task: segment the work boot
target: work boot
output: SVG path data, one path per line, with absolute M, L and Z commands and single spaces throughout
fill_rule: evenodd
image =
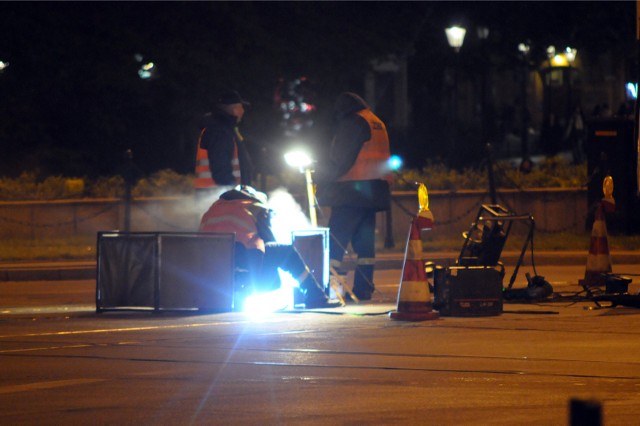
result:
M 375 291 L 375 287 L 370 285 L 365 285 L 359 284 L 361 285 L 354 285 L 353 292 L 356 297 L 360 300 L 362 301 L 371 300 L 373 292 Z
M 300 285 L 300 289 L 304 292 L 304 303 L 306 309 L 333 308 L 341 307 L 342 303 L 338 301 L 334 301 L 330 300 L 322 289 L 321 285 L 316 281 L 313 275 L 309 275 Z
M 373 277 L 374 269 L 372 265 L 357 265 L 354 278 L 353 292 L 358 299 L 363 301 L 370 300 L 375 289 L 375 285 L 373 283 Z

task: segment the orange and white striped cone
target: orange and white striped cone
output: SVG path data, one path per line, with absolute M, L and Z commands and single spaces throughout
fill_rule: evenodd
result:
M 434 220 L 431 212 L 427 209 L 422 209 L 412 221 L 406 245 L 401 281 L 398 293 L 397 310 L 389 314 L 392 319 L 408 321 L 419 321 L 435 319 L 439 318 L 439 313 L 433 311 L 431 298 L 422 255 L 422 249 L 421 230 L 426 229 L 432 229 Z M 423 194 L 426 196 L 426 187 Z M 421 202 L 421 206 L 426 205 Z
M 609 250 L 607 230 L 604 212 L 605 207 L 604 202 L 600 202 L 596 209 L 592 230 L 590 246 L 584 279 L 579 282 L 581 286 L 585 287 L 597 285 L 602 275 L 608 273 L 612 273 L 612 262 Z

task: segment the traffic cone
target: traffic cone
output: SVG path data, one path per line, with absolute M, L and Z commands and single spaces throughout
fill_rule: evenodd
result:
M 606 223 L 604 212 L 605 207 L 603 202 L 600 202 L 596 209 L 592 230 L 590 246 L 584 279 L 578 283 L 583 287 L 598 285 L 602 274 L 612 273 L 612 262 L 609 249 Z
M 419 192 L 421 210 L 412 221 L 406 245 L 401 281 L 398 293 L 397 310 L 390 313 L 390 318 L 407 321 L 421 321 L 439 318 L 439 313 L 433 311 L 426 273 L 422 256 L 422 250 L 421 229 L 432 229 L 434 220 L 432 215 L 428 208 L 428 200 L 425 186 L 421 185 Z

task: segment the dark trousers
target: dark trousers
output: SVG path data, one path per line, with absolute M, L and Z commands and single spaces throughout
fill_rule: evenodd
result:
M 289 273 L 296 279 L 304 273 L 307 267 L 297 250 L 291 245 L 272 243 L 266 243 L 264 253 L 256 249 L 246 249 L 241 243 L 236 243 L 236 268 L 243 274 L 245 274 L 244 285 L 250 285 L 257 291 L 262 292 L 275 290 L 279 288 L 281 284 L 280 278 L 278 272 L 278 267 Z
M 342 262 L 347 247 L 350 242 L 357 257 L 353 290 L 357 293 L 358 291 L 367 292 L 373 292 L 373 281 L 375 250 L 375 235 L 376 213 L 374 209 L 355 207 L 332 207 L 331 216 L 328 223 L 332 236 L 330 247 L 330 257 L 332 261 Z

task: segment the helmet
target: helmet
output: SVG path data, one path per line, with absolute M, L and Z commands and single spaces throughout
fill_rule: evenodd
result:
M 242 199 L 248 199 L 253 200 L 266 205 L 268 200 L 267 195 L 264 193 L 256 190 L 252 187 L 247 185 L 239 185 L 235 187 L 235 188 L 224 193 L 219 198 L 227 200 Z

